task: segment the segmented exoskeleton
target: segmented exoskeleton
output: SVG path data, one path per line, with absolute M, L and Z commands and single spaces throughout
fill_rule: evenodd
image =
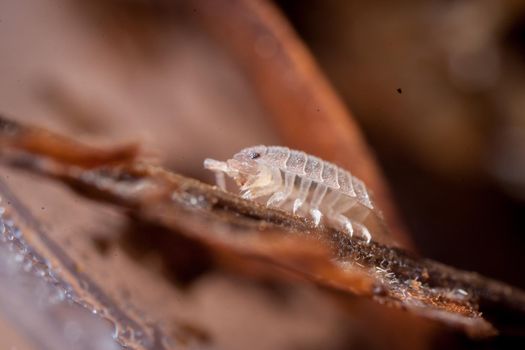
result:
M 355 228 L 359 231 L 362 237 L 368 241 L 372 240 L 370 230 L 362 223 L 371 212 L 382 217 L 373 204 L 368 191 L 362 181 L 352 175 L 347 171 L 331 163 L 300 151 L 278 146 L 265 146 L 261 145 L 243 149 L 225 162 L 209 159 L 204 160 L 204 167 L 215 172 L 217 184 L 220 188 L 226 190 L 225 174 L 233 178 L 240 187 L 243 198 L 252 199 L 268 196 L 267 205 L 291 210 L 295 214 L 307 212 L 312 218 L 316 226 L 320 224 L 321 219 L 324 215 L 328 223 L 334 224 L 353 236 Z M 350 211 L 354 211 L 353 215 L 347 215 Z M 286 206 L 287 202 L 292 205 Z

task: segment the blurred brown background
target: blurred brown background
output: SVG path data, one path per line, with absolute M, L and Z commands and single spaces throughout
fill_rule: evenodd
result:
M 280 4 L 354 114 L 378 157 L 405 221 L 417 246 L 425 255 L 461 268 L 477 271 L 525 287 L 525 277 L 521 269 L 525 266 L 525 121 L 525 3 L 518 1 L 281 1 Z
M 380 164 L 416 248 L 423 255 L 460 268 L 475 271 L 525 288 L 525 235 L 525 3 L 518 1 L 306 1 L 280 1 L 276 3 L 311 51 L 364 132 Z M 267 116 L 269 112 L 239 63 L 205 27 L 201 11 L 206 1 L 178 1 L 115 0 L 107 1 L 28 0 L 14 1 L 0 0 L 0 112 L 102 146 L 128 141 L 140 141 L 147 155 L 183 174 L 212 182 L 212 177 L 201 169 L 203 157 L 224 158 L 247 145 L 281 143 L 282 139 Z M 319 290 L 256 285 L 236 277 L 210 274 L 194 283 L 189 290 L 176 287 L 158 271 L 165 268 L 146 238 L 143 250 L 137 253 L 113 243 L 124 225 L 122 215 L 89 202 L 85 204 L 61 186 L 42 182 L 36 177 L 2 170 L 3 179 L 28 201 L 37 218 L 52 228 L 53 238 L 88 270 L 92 269 L 94 280 L 114 290 L 112 297 L 135 301 L 154 320 L 188 319 L 207 328 L 218 348 L 290 349 L 347 348 L 351 346 L 378 349 L 406 348 L 407 338 L 414 349 L 429 348 L 421 336 L 427 331 L 421 321 L 405 314 L 401 316 L 371 303 L 352 305 L 350 315 Z M 253 46 L 263 56 L 272 53 L 272 42 L 262 41 Z M 102 254 L 93 247 L 109 244 Z M 393 319 L 404 321 L 392 328 Z

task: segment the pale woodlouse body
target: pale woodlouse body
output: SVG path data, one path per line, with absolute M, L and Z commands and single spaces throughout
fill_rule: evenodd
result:
M 364 239 L 370 241 L 372 235 L 363 222 L 371 213 L 380 218 L 381 214 L 373 203 L 368 190 L 361 180 L 353 176 L 347 171 L 333 164 L 303 152 L 279 146 L 264 146 L 260 145 L 243 149 L 225 162 L 209 159 L 204 160 L 204 167 L 215 172 L 218 186 L 226 191 L 225 174 L 233 178 L 240 187 L 243 198 L 252 199 L 268 196 L 267 205 L 290 210 L 295 214 L 308 213 L 316 225 L 320 223 L 323 216 L 329 224 L 333 224 L 352 235 L 356 229 Z M 349 211 L 353 211 L 352 215 L 348 215 Z M 287 202 L 292 205 L 286 207 Z

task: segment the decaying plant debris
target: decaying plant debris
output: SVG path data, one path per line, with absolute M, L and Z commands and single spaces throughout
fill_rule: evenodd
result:
M 328 227 L 314 227 L 309 220 L 242 199 L 235 195 L 221 191 L 214 187 L 170 172 L 156 165 L 145 163 L 135 156 L 135 147 L 112 150 L 96 150 L 50 132 L 2 119 L 0 125 L 2 158 L 63 181 L 87 196 L 113 203 L 128 211 L 135 220 L 163 227 L 167 234 L 185 236 L 205 246 L 218 264 L 234 269 L 228 256 L 239 258 L 248 265 L 255 261 L 268 269 L 269 275 L 280 278 L 309 280 L 321 286 L 353 295 L 370 298 L 379 303 L 405 309 L 418 315 L 438 320 L 449 326 L 462 329 L 470 335 L 480 337 L 490 336 L 510 330 L 522 332 L 525 315 L 525 293 L 502 283 L 485 278 L 475 273 L 460 271 L 433 261 L 415 256 L 395 247 L 388 247 L 375 242 L 368 244 L 358 237 L 351 237 Z

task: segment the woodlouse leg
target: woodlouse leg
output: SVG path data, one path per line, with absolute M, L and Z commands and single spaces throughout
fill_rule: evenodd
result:
M 367 240 L 367 242 L 370 242 L 372 237 L 370 232 L 367 227 L 363 223 L 370 213 L 370 211 L 368 210 L 362 210 L 359 212 L 354 214 L 353 216 L 354 226 L 359 229 L 361 236 Z
M 289 173 L 285 173 L 285 179 L 284 188 L 280 191 L 275 193 L 271 196 L 267 202 L 267 206 L 279 206 L 285 202 L 292 192 L 296 175 L 294 174 Z
M 366 226 L 358 222 L 354 222 L 354 226 L 358 227 L 360 231 L 361 235 L 367 242 L 368 243 L 370 242 L 372 238 L 371 234 Z
M 306 178 L 307 177 L 302 177 L 300 184 L 298 195 L 293 204 L 293 214 L 297 214 L 296 213 L 302 206 L 306 200 L 306 198 L 307 198 L 312 181 L 311 180 Z
M 245 199 L 249 199 L 251 200 L 274 193 L 276 190 L 280 188 L 280 185 L 270 185 L 272 186 L 261 187 L 247 190 L 242 193 L 241 197 Z
M 341 195 L 340 191 L 333 190 L 327 195 L 324 206 L 326 208 L 327 216 L 331 216 L 334 211 L 334 207 L 336 203 L 337 203 Z
M 254 187 L 246 189 L 242 194 L 241 197 L 245 199 L 255 199 L 275 192 L 281 189 L 282 185 L 282 177 L 279 169 L 272 170 L 272 182 L 266 186 L 262 187 Z
M 226 185 L 225 176 L 223 172 L 221 171 L 215 171 L 215 177 L 216 183 L 219 188 L 224 191 L 226 191 Z
M 310 207 L 310 214 L 312 217 L 316 226 L 319 225 L 322 215 L 321 211 L 319 209 L 321 203 L 327 191 L 327 186 L 323 185 L 324 184 L 317 183 L 316 189 L 314 191 L 311 202 Z
M 351 222 L 352 228 L 358 228 L 362 237 L 369 243 L 372 237 L 368 229 L 365 225 L 361 223 L 366 217 L 370 212 L 365 212 L 355 217 L 354 220 L 351 220 L 342 214 L 352 208 L 356 203 L 355 199 L 351 198 L 345 198 L 331 214 L 331 218 L 341 225 L 345 231 L 349 232 L 352 237 L 354 231 L 349 231 L 347 222 Z
M 351 236 L 353 236 L 354 228 L 351 220 L 345 216 L 341 214 L 340 214 L 330 218 L 336 225 L 338 225 L 346 232 Z
M 368 244 L 370 242 L 372 237 L 367 227 L 360 223 L 350 219 L 342 214 L 338 214 L 337 216 L 329 218 L 338 225 L 347 233 L 352 237 L 354 233 L 354 228 L 359 229 L 361 237 L 363 237 Z

